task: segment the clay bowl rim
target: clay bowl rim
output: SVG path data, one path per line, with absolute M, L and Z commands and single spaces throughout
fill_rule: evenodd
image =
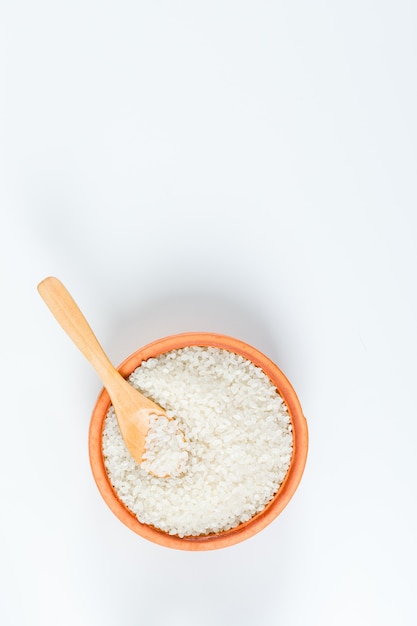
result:
M 230 530 L 215 534 L 194 537 L 190 536 L 181 538 L 138 521 L 136 517 L 120 500 L 111 484 L 106 471 L 102 451 L 102 436 L 104 425 L 104 420 L 111 403 L 107 390 L 102 389 L 92 413 L 89 432 L 89 449 L 90 463 L 94 479 L 101 494 L 106 503 L 119 520 L 134 532 L 146 539 L 163 546 L 182 550 L 195 551 L 210 550 L 234 545 L 258 533 L 268 525 L 281 513 L 293 496 L 300 482 L 306 462 L 308 447 L 308 427 L 295 391 L 286 376 L 267 356 L 247 343 L 229 336 L 216 333 L 202 332 L 191 332 L 167 336 L 152 342 L 134 352 L 122 362 L 118 369 L 126 379 L 143 361 L 169 351 L 189 346 L 216 347 L 228 350 L 246 358 L 261 368 L 273 383 L 284 400 L 291 418 L 293 437 L 293 452 L 291 462 L 285 478 L 274 497 L 263 510 L 246 522 Z

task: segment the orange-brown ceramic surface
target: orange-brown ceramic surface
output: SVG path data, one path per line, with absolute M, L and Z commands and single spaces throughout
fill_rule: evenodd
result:
M 206 536 L 181 538 L 170 535 L 153 527 L 139 522 L 134 514 L 129 511 L 117 496 L 109 480 L 104 464 L 102 449 L 102 437 L 104 422 L 110 403 L 110 399 L 105 389 L 101 393 L 92 414 L 89 437 L 89 445 L 90 461 L 94 478 L 104 500 L 119 520 L 136 533 L 149 540 L 167 547 L 192 551 L 216 549 L 233 545 L 254 535 L 264 528 L 278 516 L 292 497 L 301 479 L 306 461 L 308 445 L 308 433 L 306 421 L 296 394 L 288 380 L 278 367 L 266 356 L 251 346 L 239 340 L 223 335 L 211 333 L 185 333 L 164 338 L 151 343 L 134 353 L 121 364 L 118 371 L 127 378 L 143 361 L 174 349 L 190 346 L 211 346 L 225 349 L 237 353 L 250 360 L 267 374 L 284 400 L 290 415 L 293 428 L 293 453 L 291 463 L 285 479 L 274 497 L 264 510 L 248 521 L 231 530 Z

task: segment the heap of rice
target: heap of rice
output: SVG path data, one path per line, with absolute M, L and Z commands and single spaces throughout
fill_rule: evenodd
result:
M 164 478 L 154 476 L 132 459 L 122 439 L 114 411 L 111 407 L 106 417 L 103 435 L 103 453 L 109 478 L 119 498 L 137 517 L 140 521 L 179 537 L 204 535 L 228 530 L 248 520 L 263 509 L 273 497 L 284 479 L 290 463 L 293 443 L 291 422 L 285 404 L 272 383 L 262 370 L 241 356 L 223 349 L 192 346 L 168 352 L 144 362 L 129 376 L 130 383 L 165 409 L 169 417 L 175 417 L 176 426 L 185 434 L 188 458 L 181 471 Z
M 141 468 L 158 477 L 175 476 L 181 475 L 184 472 L 186 463 L 188 459 L 187 442 L 183 433 L 178 427 L 178 422 L 175 418 L 171 419 L 163 415 L 150 414 L 149 428 L 145 443 L 145 451 L 142 458 Z

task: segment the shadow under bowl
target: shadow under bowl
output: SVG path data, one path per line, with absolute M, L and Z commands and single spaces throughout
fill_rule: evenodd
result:
M 105 502 L 122 523 L 142 537 L 163 546 L 182 550 L 197 551 L 216 549 L 231 546 L 251 537 L 269 525 L 284 509 L 294 494 L 302 477 L 306 461 L 308 446 L 308 433 L 307 424 L 295 391 L 282 371 L 267 357 L 252 346 L 231 337 L 214 333 L 184 333 L 163 338 L 153 342 L 135 352 L 120 365 L 119 371 L 126 379 L 144 361 L 170 351 L 188 346 L 214 347 L 224 349 L 242 356 L 261 368 L 271 381 L 286 404 L 291 419 L 293 439 L 293 450 L 290 465 L 284 480 L 274 496 L 264 509 L 249 520 L 229 530 L 209 535 L 179 537 L 138 521 L 137 517 L 122 503 L 111 483 L 105 467 L 102 446 L 102 442 L 105 419 L 111 403 L 110 397 L 105 389 L 101 391 L 92 414 L 89 435 L 89 451 L 91 468 L 97 486 Z

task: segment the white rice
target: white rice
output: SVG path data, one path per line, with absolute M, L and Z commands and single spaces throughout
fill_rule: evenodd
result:
M 122 439 L 113 408 L 109 410 L 105 422 L 103 436 L 103 453 L 109 478 L 119 498 L 137 517 L 140 521 L 179 537 L 205 535 L 231 529 L 262 511 L 277 491 L 287 472 L 291 459 L 293 442 L 291 421 L 285 404 L 272 383 L 263 371 L 251 362 L 234 353 L 218 348 L 192 346 L 168 352 L 142 363 L 130 377 L 129 382 L 165 409 L 169 417 L 175 417 L 175 423 L 186 436 L 188 459 L 181 474 L 162 478 L 154 476 L 132 459 Z
M 178 476 L 185 472 L 186 465 L 188 458 L 188 446 L 183 432 L 178 429 L 178 423 L 176 419 L 170 419 L 162 415 L 151 414 L 150 418 L 149 427 L 145 443 L 145 450 L 140 467 L 157 477 Z

